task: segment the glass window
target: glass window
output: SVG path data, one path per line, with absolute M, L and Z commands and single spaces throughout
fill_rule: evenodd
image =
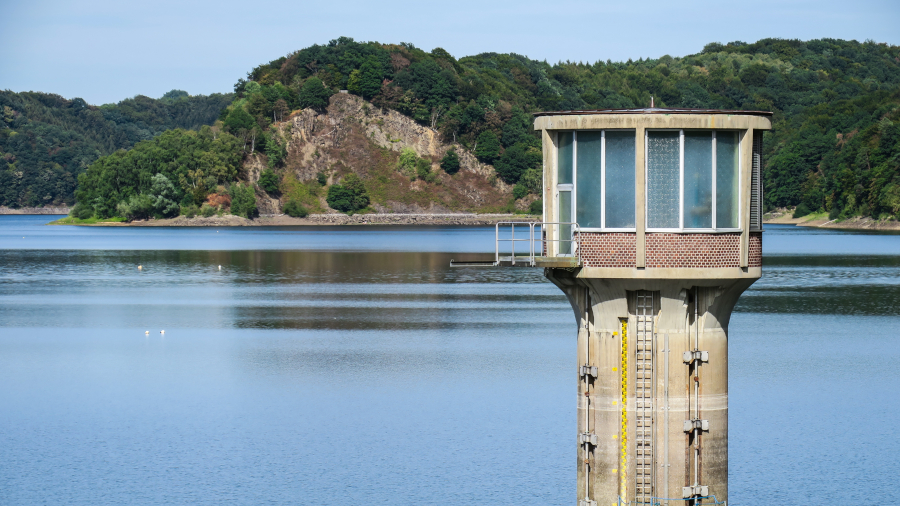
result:
M 739 228 L 739 142 L 738 132 L 729 132 L 717 131 L 716 136 L 716 228 Z
M 680 228 L 680 131 L 652 131 L 647 133 L 647 228 Z
M 647 132 L 646 145 L 646 225 L 651 230 L 739 229 L 739 208 L 740 132 L 704 130 L 654 130 Z M 626 130 L 558 132 L 557 160 L 560 222 L 577 222 L 582 229 L 618 229 L 633 230 L 635 226 L 635 132 Z M 566 228 L 561 234 L 568 237 L 572 231 Z
M 573 153 L 574 147 L 573 136 L 573 132 L 558 132 L 558 139 L 559 146 L 558 151 L 558 158 L 557 162 L 558 166 L 558 184 L 573 184 Z
M 635 131 L 605 131 L 605 228 L 635 228 Z
M 712 228 L 713 224 L 712 215 L 713 166 L 712 151 L 712 132 L 705 132 L 685 131 L 684 136 L 684 183 L 683 206 L 684 228 L 692 229 L 703 228 Z
M 559 222 L 563 223 L 572 221 L 572 191 L 559 191 Z M 559 254 L 572 254 L 572 225 L 559 225 Z
M 739 229 L 739 132 L 719 131 L 672 131 L 648 131 L 647 184 L 647 225 L 649 229 Z
M 577 148 L 576 153 L 576 221 L 580 227 L 601 228 L 601 191 L 602 133 L 598 131 L 579 131 L 576 135 Z M 632 173 L 634 172 L 632 159 Z

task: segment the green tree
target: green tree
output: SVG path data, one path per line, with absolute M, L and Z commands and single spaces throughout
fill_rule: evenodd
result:
M 503 125 L 502 140 L 503 146 L 507 148 L 519 142 L 527 141 L 534 137 L 532 133 L 533 129 L 532 119 L 528 114 L 527 116 L 521 108 L 517 107 L 513 109 L 512 117 Z
M 91 218 L 94 214 L 94 210 L 89 206 L 79 203 L 77 203 L 70 211 L 70 215 L 75 218 L 85 220 Z
M 363 181 L 355 174 L 350 174 L 343 178 L 342 184 L 336 184 L 329 187 L 328 193 L 326 199 L 329 206 L 339 211 L 351 214 L 367 207 L 369 203 L 369 197 Z
M 264 127 L 273 122 L 273 105 L 262 92 L 251 95 L 249 98 L 246 105 L 248 113 L 252 115 L 256 123 L 263 127 Z
M 301 204 L 298 200 L 294 199 L 289 199 L 285 204 L 283 209 L 284 213 L 292 217 L 300 218 L 304 218 L 308 216 L 309 212 L 306 207 Z
M 252 116 L 241 106 L 235 106 L 228 114 L 224 122 L 224 126 L 230 133 L 235 134 L 248 131 L 254 127 L 255 123 Z
M 520 184 L 516 184 L 513 189 L 513 195 L 514 199 L 518 200 L 528 195 L 528 189 L 524 185 Z
M 478 159 L 484 163 L 493 164 L 498 158 L 500 154 L 500 143 L 494 131 L 486 130 L 479 135 L 476 142 L 475 154 Z
M 325 110 L 328 105 L 330 96 L 333 94 L 331 90 L 327 88 L 319 78 L 311 77 L 305 81 L 299 93 L 299 103 L 302 108 L 311 108 L 321 112 Z
M 126 201 L 120 202 L 117 206 L 117 210 L 120 216 L 125 217 L 128 221 L 148 219 L 154 214 L 154 210 L 155 199 L 149 195 L 141 194 L 132 196 Z
M 273 168 L 281 165 L 287 155 L 286 146 L 281 143 L 274 133 L 270 136 L 266 136 L 265 146 L 265 150 L 269 167 Z
M 231 198 L 231 214 L 251 219 L 257 217 L 259 213 L 257 207 L 255 194 L 252 186 L 235 183 L 230 186 L 229 190 L 229 194 Z
M 441 161 L 440 165 L 443 170 L 448 174 L 452 175 L 458 172 L 460 168 L 460 160 L 455 148 L 450 148 L 445 154 Z
M 501 157 L 496 161 L 495 168 L 499 177 L 505 182 L 509 184 L 515 184 L 530 169 L 536 168 L 540 166 L 542 159 L 541 151 L 537 147 L 530 144 L 522 142 L 514 145 L 507 149 Z
M 351 93 L 358 95 L 361 95 L 360 80 L 360 70 L 356 69 L 351 72 L 348 78 L 347 85 L 347 90 Z
M 273 170 L 266 168 L 260 174 L 258 182 L 259 187 L 268 193 L 273 194 L 278 192 L 279 188 L 279 181 L 278 177 Z
M 880 200 L 880 204 L 889 210 L 895 217 L 900 218 L 900 183 L 892 183 L 884 188 L 884 189 L 881 193 Z
M 359 70 L 358 85 L 358 94 L 367 99 L 371 99 L 381 91 L 383 76 L 381 62 L 373 56 L 366 59 L 365 63 L 363 63 Z
M 424 180 L 430 182 L 434 181 L 433 175 L 431 171 L 431 161 L 421 158 L 419 158 L 416 163 L 416 172 L 419 179 Z
M 407 177 L 415 178 L 417 170 L 417 163 L 419 158 L 415 151 L 411 148 L 402 148 L 398 161 L 398 170 Z
M 150 194 L 153 200 L 152 208 L 155 216 L 167 218 L 177 216 L 180 210 L 180 206 L 176 202 L 177 196 L 175 187 L 169 179 L 163 173 L 158 173 L 151 178 L 151 185 Z
M 530 194 L 542 195 L 543 183 L 543 170 L 539 167 L 533 167 L 526 170 L 519 179 L 519 183 L 525 187 Z

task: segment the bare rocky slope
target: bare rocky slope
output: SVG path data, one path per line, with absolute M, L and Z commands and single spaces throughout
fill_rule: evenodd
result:
M 354 172 L 364 180 L 370 195 L 371 207 L 380 213 L 406 213 L 505 212 L 512 198 L 512 187 L 499 180 L 493 166 L 479 162 L 474 155 L 457 145 L 442 143 L 437 132 L 393 110 L 383 110 L 356 96 L 342 93 L 334 95 L 326 112 L 321 114 L 311 109 L 297 111 L 273 128 L 286 141 L 287 155 L 283 167 L 275 170 L 283 175 L 291 171 L 299 181 L 312 181 L 320 171 L 328 176 L 328 184 L 338 183 L 343 176 Z M 404 148 L 411 148 L 422 158 L 429 160 L 437 180 L 432 184 L 420 179 L 412 181 L 398 170 L 399 155 Z M 279 214 L 285 197 L 273 197 L 257 189 L 257 204 L 261 214 Z M 266 166 L 266 157 L 256 154 L 244 162 L 245 178 L 255 183 Z M 440 169 L 440 162 L 447 150 L 455 146 L 461 165 L 459 172 L 451 176 Z M 535 197 L 527 197 L 516 202 L 518 209 L 525 209 Z M 321 210 L 329 212 L 322 191 L 319 197 Z

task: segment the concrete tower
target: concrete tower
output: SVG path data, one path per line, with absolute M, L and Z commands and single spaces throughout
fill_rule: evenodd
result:
M 577 416 L 577 495 L 580 505 L 655 504 L 717 504 L 728 499 L 728 322 L 739 295 L 761 276 L 762 228 L 761 148 L 763 131 L 772 128 L 769 112 L 648 108 L 632 110 L 571 111 L 539 113 L 534 123 L 543 140 L 544 188 L 544 224 L 530 233 L 539 250 L 524 263 L 545 267 L 545 275 L 567 295 L 578 323 Z

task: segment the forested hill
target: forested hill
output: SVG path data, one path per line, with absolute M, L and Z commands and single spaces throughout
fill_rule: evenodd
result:
M 539 141 L 532 131 L 531 112 L 548 110 L 647 107 L 652 96 L 658 106 L 768 110 L 774 111 L 774 130 L 765 136 L 767 207 L 803 204 L 800 210 L 826 210 L 836 217 L 859 214 L 881 216 L 900 214 L 900 136 L 895 122 L 900 121 L 900 48 L 885 44 L 827 39 L 808 41 L 769 39 L 753 42 L 710 43 L 699 54 L 622 62 L 603 61 L 546 63 L 515 54 L 488 53 L 457 59 L 439 47 L 427 53 L 411 44 L 360 43 L 344 36 L 325 45 L 314 45 L 256 67 L 235 85 L 235 100 L 223 114 L 222 128 L 232 135 L 245 160 L 258 151 L 270 165 L 265 184 L 271 187 L 298 168 L 285 165 L 287 141 L 277 126 L 299 108 L 325 110 L 331 95 L 344 88 L 383 109 L 393 109 L 438 132 L 444 141 L 472 151 L 482 162 L 492 164 L 501 180 L 517 185 L 516 198 L 535 191 L 532 171 L 540 165 Z M 196 172 L 197 179 L 210 181 L 206 188 L 186 180 L 173 194 L 185 205 L 205 192 L 210 192 L 228 182 Z M 151 191 L 149 178 L 144 176 L 140 187 L 121 189 L 121 198 Z M 160 173 L 177 181 L 186 169 L 160 167 Z M 111 161 L 102 167 L 106 174 L 116 173 Z M 100 165 L 90 181 L 103 180 Z M 106 202 L 103 212 L 115 212 L 113 202 Z M 86 188 L 85 199 L 99 199 Z
M 78 175 L 100 157 L 122 149 L 129 149 L 139 141 L 151 139 L 166 130 L 175 128 L 194 129 L 214 123 L 224 107 L 231 103 L 233 94 L 221 94 L 190 96 L 185 91 L 173 90 L 159 99 L 137 96 L 112 105 L 92 106 L 79 98 L 69 100 L 54 94 L 31 92 L 16 93 L 0 90 L 0 206 L 31 207 L 74 203 L 74 192 Z

